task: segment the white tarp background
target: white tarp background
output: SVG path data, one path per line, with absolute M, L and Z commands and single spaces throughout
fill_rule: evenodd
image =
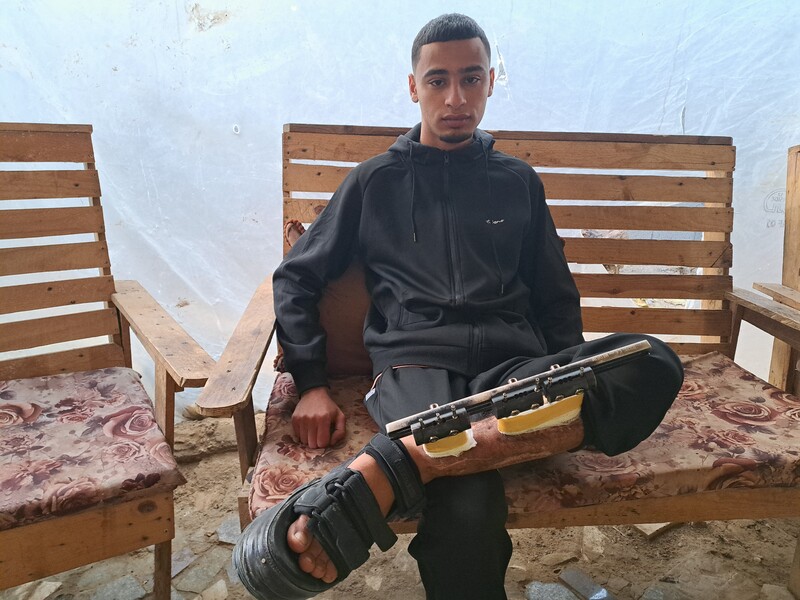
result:
M 735 178 L 734 278 L 737 286 L 750 288 L 752 281 L 779 281 L 787 147 L 800 143 L 800 3 L 793 1 L 565 1 L 380 1 L 114 0 L 3 0 L 0 4 L 0 120 L 92 124 L 115 277 L 139 279 L 214 357 L 218 357 L 254 289 L 280 260 L 281 134 L 283 122 L 410 126 L 418 120 L 418 109 L 408 99 L 407 78 L 412 37 L 427 20 L 445 12 L 465 12 L 482 24 L 494 46 L 493 64 L 497 67 L 500 50 L 505 71 L 488 106 L 483 128 L 733 136 L 738 151 Z M 769 338 L 747 327 L 737 360 L 766 377 L 771 344 Z

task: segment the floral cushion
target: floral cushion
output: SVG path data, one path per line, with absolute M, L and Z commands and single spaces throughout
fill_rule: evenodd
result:
M 510 514 L 592 505 L 605 502 L 674 495 L 732 487 L 797 486 L 800 482 L 800 401 L 752 375 L 721 354 L 712 353 L 684 361 L 685 382 L 676 401 L 655 433 L 630 452 L 613 457 L 589 450 L 567 453 L 503 469 Z M 363 406 L 363 398 L 372 383 L 368 378 L 347 378 L 334 383 L 333 396 L 348 416 L 346 442 L 332 449 L 311 450 L 294 441 L 290 417 L 297 400 L 296 390 L 289 374 L 278 375 L 269 403 L 262 446 L 253 477 L 250 500 L 252 517 L 286 497 L 295 487 L 353 456 L 377 429 Z
M 144 489 L 152 492 L 171 490 L 186 482 L 177 467 L 170 448 L 155 421 L 152 404 L 141 383 L 138 374 L 127 368 L 110 368 L 100 370 L 0 382 L 0 530 L 6 529 L 83 509 L 104 502 L 110 502 Z

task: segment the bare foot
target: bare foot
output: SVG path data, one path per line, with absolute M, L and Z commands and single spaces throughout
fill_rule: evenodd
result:
M 290 549 L 298 555 L 298 563 L 302 571 L 327 583 L 331 583 L 336 579 L 337 573 L 336 568 L 318 542 L 307 530 L 308 516 L 302 515 L 295 522 L 291 524 L 288 530 L 287 541 Z

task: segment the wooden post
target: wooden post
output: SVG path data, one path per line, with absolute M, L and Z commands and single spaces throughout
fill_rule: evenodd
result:
M 176 385 L 172 378 L 167 371 L 164 365 L 156 362 L 155 369 L 155 412 L 156 420 L 170 447 L 174 447 L 174 402 L 176 390 Z
M 258 437 L 255 425 L 254 408 L 252 400 L 252 395 L 250 395 L 249 402 L 240 410 L 233 414 L 234 425 L 238 442 L 239 458 L 242 482 L 244 481 L 250 468 L 254 466 L 254 461 L 258 443 Z
M 793 563 L 791 567 L 788 589 L 793 594 L 795 598 L 800 598 L 800 540 L 798 540 L 794 555 Z
M 786 196 L 785 201 L 784 238 L 782 284 L 800 292 L 800 246 L 797 241 L 800 237 L 800 146 L 789 148 L 788 155 Z M 800 379 L 797 375 L 798 363 L 800 359 L 800 352 L 782 341 L 774 340 L 769 380 L 773 385 L 797 395 L 800 391 Z

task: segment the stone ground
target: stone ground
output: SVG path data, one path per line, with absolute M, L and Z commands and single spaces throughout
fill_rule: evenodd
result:
M 650 539 L 634 527 L 615 526 L 513 531 L 514 553 L 505 586 L 510 600 L 573 600 L 587 597 L 653 600 L 792 600 L 785 587 L 800 526 L 799 520 L 772 520 L 698 523 L 677 525 Z M 239 531 L 236 504 L 238 466 L 232 429 L 228 421 L 208 420 L 181 422 L 176 429 L 176 454 L 189 483 L 176 491 L 176 538 L 173 544 L 173 598 L 189 600 L 242 600 L 250 597 L 230 568 L 231 545 Z M 152 550 L 142 550 L 0 593 L 2 600 L 135 600 L 152 598 Z M 318 597 L 322 600 L 424 600 L 414 561 L 406 551 L 411 536 L 400 536 L 400 540 L 388 553 L 375 552 L 369 561 L 336 588 Z M 584 591 L 582 596 L 567 591 L 564 582 Z

